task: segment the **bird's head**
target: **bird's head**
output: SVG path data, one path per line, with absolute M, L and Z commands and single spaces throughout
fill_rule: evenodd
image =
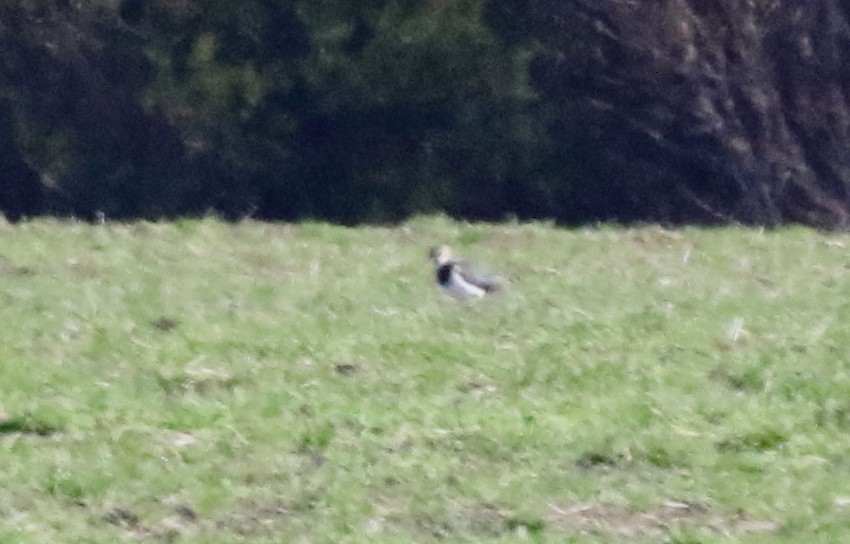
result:
M 429 257 L 435 265 L 440 266 L 447 263 L 451 260 L 451 251 L 449 247 L 445 245 L 438 246 L 430 247 L 429 253 Z

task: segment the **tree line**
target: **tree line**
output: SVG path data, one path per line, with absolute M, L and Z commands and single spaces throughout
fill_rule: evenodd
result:
M 0 0 L 0 208 L 10 219 L 41 214 L 153 219 L 213 212 L 229 218 L 322 219 L 346 223 L 396 221 L 416 213 L 439 211 L 470 219 L 553 218 L 566 224 L 593 221 L 736 222 L 774 226 L 788 221 L 844 229 L 850 219 L 850 71 L 845 68 L 850 48 L 850 4 L 837 0 L 367 0 L 352 3 L 336 0 Z

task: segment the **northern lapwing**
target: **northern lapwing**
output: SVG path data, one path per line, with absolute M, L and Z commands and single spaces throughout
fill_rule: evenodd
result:
M 464 260 L 456 260 L 452 258 L 451 251 L 447 245 L 430 248 L 429 255 L 434 264 L 436 280 L 438 284 L 444 292 L 456 298 L 480 298 L 490 293 L 500 290 L 504 285 L 505 281 L 503 277 L 498 275 L 480 272 L 472 263 Z

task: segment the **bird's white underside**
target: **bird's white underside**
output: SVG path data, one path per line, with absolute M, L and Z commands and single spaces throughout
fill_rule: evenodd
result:
M 459 274 L 453 270 L 450 277 L 450 281 L 446 284 L 441 286 L 444 292 L 456 298 L 469 298 L 473 297 L 478 298 L 485 296 L 485 290 L 467 281 Z

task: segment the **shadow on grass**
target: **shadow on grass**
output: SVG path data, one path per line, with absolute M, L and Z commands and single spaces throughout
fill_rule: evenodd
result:
M 746 451 L 763 451 L 774 450 L 778 448 L 787 441 L 787 437 L 782 433 L 773 429 L 765 429 L 739 435 L 731 436 L 722 440 L 716 444 L 717 449 L 722 452 L 727 452 L 738 453 Z
M 44 421 L 39 420 L 28 414 L 13 416 L 6 419 L 0 420 L 0 435 L 7 434 L 27 434 L 41 436 L 45 437 L 53 435 L 61 431 L 61 429 Z

